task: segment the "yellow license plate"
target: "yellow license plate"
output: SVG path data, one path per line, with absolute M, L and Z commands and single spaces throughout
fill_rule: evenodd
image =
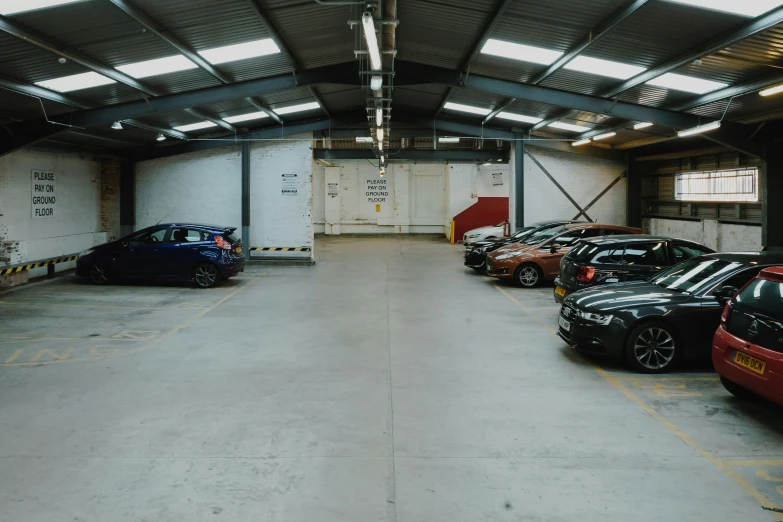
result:
M 236 253 L 240 253 L 242 252 L 242 248 L 240 247 L 236 247 Z
M 557 295 L 564 296 L 566 293 L 566 289 L 558 286 L 557 288 L 556 286 L 555 292 Z
M 752 371 L 761 375 L 763 375 L 766 367 L 766 362 L 760 360 L 756 358 L 743 353 L 737 350 L 733 359 L 735 363 Z

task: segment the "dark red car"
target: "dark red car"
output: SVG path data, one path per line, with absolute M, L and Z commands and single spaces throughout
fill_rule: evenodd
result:
M 715 334 L 713 341 L 712 360 L 724 387 L 737 397 L 744 398 L 757 394 L 783 406 L 783 266 L 764 269 L 746 285 L 728 302 L 721 318 L 721 323 Z

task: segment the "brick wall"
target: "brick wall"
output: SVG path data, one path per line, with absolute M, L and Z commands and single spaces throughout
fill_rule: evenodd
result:
M 108 241 L 114 241 L 120 237 L 120 161 L 111 159 L 102 159 L 100 166 L 100 221 L 101 231 L 106 232 Z

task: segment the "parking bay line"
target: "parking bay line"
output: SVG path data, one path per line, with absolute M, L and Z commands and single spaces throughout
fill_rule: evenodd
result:
M 112 305 L 97 304 L 91 305 L 63 303 L 37 302 L 30 302 L 20 301 L 16 302 L 8 301 L 0 301 L 0 306 L 42 307 L 59 307 L 82 308 L 95 308 L 118 309 L 129 309 L 133 310 L 137 309 L 150 310 L 192 310 L 203 309 L 202 306 L 161 307 L 132 306 Z
M 144 351 L 162 342 L 170 337 L 186 328 L 222 304 L 238 294 L 256 282 L 260 277 L 253 279 L 246 284 L 232 291 L 210 306 L 171 330 L 156 338 L 144 345 L 134 350 L 117 355 L 107 355 L 99 358 L 102 359 L 111 358 L 132 353 L 136 353 Z M 17 366 L 23 366 L 38 365 L 42 363 L 38 362 L 23 362 L 17 363 L 14 362 L 1 365 L 6 367 Z M 61 362 L 84 362 L 84 359 L 75 359 L 73 360 L 66 360 Z M 274 268 L 270 268 L 262 274 L 262 277 L 270 273 Z
M 764 509 L 774 513 L 779 521 L 783 522 L 783 510 L 773 502 L 733 469 L 729 463 L 721 459 L 713 453 L 702 448 L 699 442 L 694 439 L 670 420 L 658 412 L 614 377 L 597 365 L 591 364 L 592 368 L 604 379 L 654 419 L 665 427 L 715 467 L 722 472 L 756 500 Z M 493 286 L 541 326 L 554 335 L 556 335 L 555 331 L 545 324 L 525 306 L 495 283 Z

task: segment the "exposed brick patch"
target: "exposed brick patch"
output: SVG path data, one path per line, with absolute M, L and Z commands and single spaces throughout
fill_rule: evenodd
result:
M 100 199 L 101 203 L 100 210 L 100 221 L 101 231 L 107 233 L 107 237 L 109 241 L 113 241 L 119 238 L 120 234 L 120 163 L 118 160 L 104 159 L 101 162 Z

